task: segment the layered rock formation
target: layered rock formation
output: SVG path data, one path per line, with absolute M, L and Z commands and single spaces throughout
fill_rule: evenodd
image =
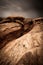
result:
M 34 19 L 29 18 L 17 17 L 8 17 L 6 18 L 0 18 L 0 65 L 43 65 L 43 18 L 32 18 Z

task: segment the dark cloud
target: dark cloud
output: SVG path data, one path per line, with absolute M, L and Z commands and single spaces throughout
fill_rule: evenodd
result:
M 0 0 L 0 16 L 3 16 L 4 15 L 4 16 L 11 16 L 11 15 L 14 16 L 14 14 L 18 16 L 20 15 L 20 16 L 25 16 L 25 17 L 39 17 L 39 16 L 43 16 L 43 6 L 42 6 L 43 5 L 42 3 L 42 0 L 39 1 L 39 0 Z M 13 13 L 15 13 L 13 14 Z M 5 15 L 4 14 L 5 14 Z

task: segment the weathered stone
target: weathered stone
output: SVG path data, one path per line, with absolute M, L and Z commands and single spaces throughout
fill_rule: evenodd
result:
M 43 65 L 43 18 L 28 19 L 26 19 L 24 17 L 23 21 L 21 21 L 20 17 L 18 21 L 18 17 L 16 21 L 15 19 L 15 22 L 11 22 L 7 23 L 9 22 L 0 23 L 0 29 L 1 27 L 0 32 L 0 65 Z M 6 19 L 5 17 L 4 21 Z M 13 17 L 12 18 L 14 21 Z

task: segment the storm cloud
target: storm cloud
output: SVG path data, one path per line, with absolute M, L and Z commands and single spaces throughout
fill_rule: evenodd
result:
M 42 17 L 43 15 L 43 4 L 41 0 L 40 1 L 38 0 L 0 0 L 0 15 L 1 17 L 14 16 L 18 16 L 29 17 L 33 17 L 31 18 L 36 17 Z

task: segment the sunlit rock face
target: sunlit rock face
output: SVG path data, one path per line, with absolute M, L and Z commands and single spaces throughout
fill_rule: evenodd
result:
M 0 65 L 43 65 L 43 18 L 37 18 L 33 19 L 29 18 L 17 17 L 9 17 L 11 18 L 7 17 L 9 18 L 3 18 L 1 19 L 0 17 Z

